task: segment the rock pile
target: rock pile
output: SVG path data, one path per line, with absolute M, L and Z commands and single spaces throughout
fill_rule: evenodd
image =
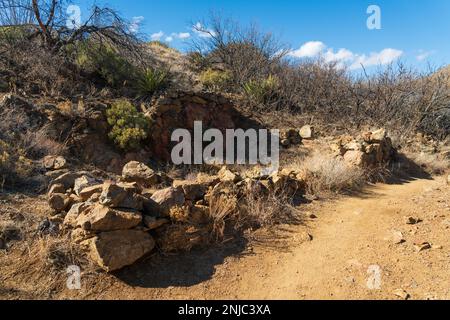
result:
M 87 172 L 67 172 L 55 178 L 50 184 L 48 194 L 48 201 L 54 215 L 61 220 L 62 229 L 70 232 L 72 240 L 86 250 L 90 258 L 108 273 L 132 264 L 152 251 L 157 243 L 163 251 L 186 250 L 208 242 L 214 219 L 211 215 L 211 203 L 219 194 L 229 194 L 240 200 L 245 192 L 251 192 L 262 195 L 272 192 L 287 192 L 294 194 L 303 190 L 304 183 L 295 172 L 281 171 L 268 176 L 256 172 L 245 175 L 233 172 L 225 167 L 221 168 L 215 176 L 199 174 L 195 180 L 174 180 L 171 187 L 159 189 L 163 177 L 144 164 L 136 162 L 130 162 L 124 166 L 122 176 L 114 181 L 100 181 Z
M 332 151 L 338 156 L 343 157 L 346 162 L 352 165 L 363 167 L 372 167 L 383 164 L 389 163 L 396 155 L 396 150 L 392 144 L 392 140 L 388 137 L 385 129 L 381 129 L 373 132 L 366 132 L 359 138 L 355 139 L 350 136 L 343 136 L 337 139 L 331 146 Z
M 292 146 L 300 145 L 302 142 L 302 140 L 306 140 L 313 139 L 314 137 L 314 129 L 311 125 L 306 125 L 299 129 L 294 129 L 292 128 L 288 129 L 284 129 L 280 131 L 280 142 L 283 147 L 288 148 Z

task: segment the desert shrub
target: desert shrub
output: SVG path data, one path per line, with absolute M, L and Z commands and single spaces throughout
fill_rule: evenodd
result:
M 165 49 L 169 49 L 171 47 L 166 43 L 161 41 L 155 40 L 154 41 L 150 41 L 148 44 L 152 46 L 153 44 L 153 46 L 157 46 L 161 47 Z
M 27 32 L 25 28 L 18 26 L 12 26 L 4 27 L 0 26 L 0 42 L 15 42 L 21 40 L 26 36 Z
M 228 91 L 231 81 L 231 76 L 229 72 L 225 71 L 213 70 L 212 68 L 208 68 L 208 69 L 202 72 L 199 77 L 201 82 L 205 88 L 209 90 L 216 91 Z
M 423 170 L 430 174 L 442 174 L 446 172 L 450 169 L 450 160 L 439 154 L 433 154 L 421 152 L 422 153 L 412 152 L 405 152 L 407 158 L 411 160 Z
M 109 135 L 110 139 L 114 141 L 116 145 L 125 150 L 136 149 L 140 147 L 142 141 L 147 138 L 149 127 L 149 121 L 145 116 L 136 109 L 136 107 L 126 100 L 121 100 L 114 103 L 107 111 L 107 120 L 111 128 Z
M 40 159 L 48 155 L 64 155 L 66 151 L 66 146 L 62 143 L 51 138 L 50 130 L 48 124 L 36 130 L 29 130 L 24 133 L 21 137 L 21 146 L 24 151 L 29 158 L 34 159 Z
M 25 150 L 1 140 L 0 141 L 0 188 L 2 189 L 5 187 L 12 187 L 23 182 L 28 178 L 29 178 L 35 168 L 34 169 L 33 161 L 26 156 Z
M 130 30 L 128 23 L 124 20 L 112 9 L 93 6 L 87 20 L 83 21 L 82 25 L 76 28 L 67 28 L 68 17 L 65 6 L 64 1 L 20 1 L 12 0 L 4 1 L 0 0 L 2 8 L 0 16 L 0 25 L 15 27 L 0 28 L 0 71 L 5 70 L 10 76 L 8 80 L 13 91 L 21 90 L 35 94 L 41 93 L 53 96 L 72 96 L 76 94 L 90 94 L 97 91 L 97 86 L 119 86 L 128 80 L 127 73 L 134 74 L 127 63 L 134 62 L 145 55 L 140 42 Z M 74 50 L 81 46 L 87 54 L 86 46 L 91 48 L 89 55 L 85 54 L 84 65 L 80 68 L 78 63 L 84 59 L 74 54 Z M 94 77 L 83 67 L 91 67 L 95 73 Z M 93 43 L 102 44 L 103 50 L 99 50 Z M 41 22 L 41 18 L 49 20 Z
M 308 193 L 314 195 L 330 193 L 342 193 L 360 190 L 364 185 L 366 181 L 366 175 L 363 169 L 349 165 L 341 158 L 336 158 L 329 154 L 316 152 L 310 156 L 298 162 L 297 168 L 303 172 L 307 190 Z
M 191 53 L 190 58 L 191 64 L 197 67 L 200 71 L 204 71 L 209 68 L 227 70 L 230 76 L 229 86 L 227 91 L 238 94 L 242 93 L 243 88 L 247 86 L 256 91 L 256 86 L 260 86 L 268 79 L 273 80 L 276 75 L 277 70 L 288 52 L 287 47 L 280 43 L 279 41 L 273 34 L 261 32 L 255 25 L 244 27 L 231 19 L 224 19 L 221 17 L 213 14 L 208 21 L 203 24 L 197 24 L 193 27 L 197 32 L 208 36 L 193 40 L 193 48 L 196 54 Z M 249 104 L 249 107 L 261 107 L 259 102 L 254 104 Z M 263 101 L 268 97 L 262 97 L 255 92 L 253 93 Z
M 80 68 L 89 72 L 97 74 L 105 83 L 113 87 L 117 87 L 127 85 L 133 78 L 134 73 L 136 72 L 134 67 L 116 50 L 113 47 L 96 44 L 90 42 L 86 42 L 78 47 L 76 59 L 77 64 Z
M 167 87 L 169 83 L 170 79 L 170 73 L 165 70 L 160 70 L 152 68 L 147 68 L 144 72 L 140 73 L 135 85 L 138 95 L 142 97 L 146 97 L 151 96 L 155 93 Z
M 208 69 L 209 68 L 211 68 L 211 64 L 207 56 L 205 56 L 201 53 L 200 52 L 192 51 L 187 54 L 188 67 L 191 71 L 195 72 L 200 73 Z
M 248 98 L 252 100 L 257 104 L 265 104 L 270 102 L 276 96 L 277 90 L 279 86 L 279 83 L 277 78 L 271 75 L 270 74 L 267 78 L 258 80 L 251 80 L 243 85 L 243 89 Z
M 301 221 L 300 214 L 295 208 L 293 204 L 293 196 L 282 192 L 275 193 L 269 192 L 263 192 L 258 188 L 253 188 L 248 186 L 243 190 L 233 190 L 229 193 L 213 193 L 210 199 L 210 217 L 212 222 L 211 235 L 212 239 L 219 242 L 228 236 L 233 236 L 233 234 L 241 234 L 249 229 L 268 228 L 285 223 L 297 223 Z

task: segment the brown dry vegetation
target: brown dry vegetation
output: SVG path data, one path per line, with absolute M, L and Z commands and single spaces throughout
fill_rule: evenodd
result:
M 366 130 L 383 127 L 396 137 L 395 147 L 403 146 L 420 131 L 438 145 L 445 145 L 450 133 L 450 106 L 449 75 L 446 71 L 420 73 L 401 64 L 389 66 L 373 74 L 356 77 L 347 70 L 319 61 L 292 61 L 286 55 L 288 50 L 274 36 L 260 31 L 254 26 L 243 28 L 235 22 L 215 17 L 199 31 L 210 32 L 212 36 L 192 45 L 192 52 L 184 54 L 158 43 L 148 44 L 128 31 L 127 24 L 117 13 L 107 8 L 94 8 L 92 18 L 77 32 L 64 29 L 65 14 L 45 17 L 50 20 L 44 28 L 36 19 L 36 10 L 46 11 L 46 8 L 23 7 L 18 21 L 9 21 L 11 16 L 0 14 L 0 91 L 17 93 L 32 100 L 78 102 L 88 98 L 108 102 L 109 121 L 109 136 L 119 145 L 115 150 L 125 157 L 125 141 L 132 140 L 133 149 L 140 150 L 140 143 L 153 128 L 148 127 L 142 111 L 161 93 L 177 90 L 209 90 L 231 98 L 243 113 L 269 127 L 285 128 L 313 124 L 319 137 L 347 133 L 354 134 Z M 49 209 L 42 195 L 49 180 L 42 175 L 42 158 L 48 155 L 70 155 L 66 140 L 50 130 L 47 123 L 38 121 L 24 110 L 34 108 L 31 104 L 22 109 L 19 102 L 0 110 L 0 259 L 3 265 L 0 281 L 12 286 L 0 287 L 0 296 L 19 298 L 59 297 L 64 290 L 66 266 L 73 264 L 83 266 L 84 276 L 102 277 L 63 230 L 40 232 L 41 223 L 48 223 Z M 167 236 L 173 235 L 173 246 L 159 249 L 163 254 L 174 251 L 189 251 L 197 244 L 222 244 L 238 239 L 251 239 L 248 233 L 260 229 L 272 231 L 286 225 L 304 224 L 306 211 L 293 195 L 281 189 L 267 194 L 256 184 L 243 192 L 231 188 L 231 192 L 212 194 L 209 205 L 208 227 L 203 230 L 187 219 L 186 208 L 176 207 L 171 212 L 172 223 L 165 232 Z M 283 168 L 302 171 L 307 199 L 334 198 L 338 195 L 364 193 L 370 183 L 381 181 L 402 170 L 406 161 L 370 169 L 351 167 L 342 159 L 330 153 L 327 147 L 328 141 L 319 139 L 297 149 L 282 151 Z M 450 166 L 449 160 L 441 155 L 403 147 L 410 169 L 436 174 L 445 174 Z M 160 164 L 171 177 L 194 181 L 201 172 L 217 173 L 217 168 L 207 167 L 171 168 L 166 164 Z M 120 111 L 110 107 L 109 101 L 127 99 Z M 60 13 L 61 1 L 41 1 L 46 5 L 55 4 L 55 11 Z M 76 162 L 82 168 L 91 168 L 91 163 Z M 188 234 L 197 230 L 201 236 L 190 238 Z M 0 1 L 0 5 L 7 6 L 15 1 Z M 38 187 L 29 184 L 35 177 Z M 124 128 L 113 125 L 126 122 Z M 15 195 L 5 192 L 14 189 Z M 12 287 L 15 281 L 19 289 Z

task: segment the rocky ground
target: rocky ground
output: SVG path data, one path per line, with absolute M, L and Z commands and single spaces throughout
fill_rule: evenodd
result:
M 404 299 L 450 299 L 449 281 L 450 277 L 449 262 L 450 190 L 443 176 L 432 179 L 421 179 L 409 178 L 371 186 L 362 193 L 327 202 L 314 202 L 303 207 L 308 218 L 302 226 L 280 226 L 275 233 L 260 233 L 247 243 L 238 241 L 215 247 L 177 255 L 161 255 L 156 253 L 133 266 L 112 274 L 85 272 L 82 279 L 82 290 L 71 291 L 64 288 L 64 277 L 52 282 L 54 287 L 43 290 L 45 281 L 30 272 L 30 268 L 20 269 L 16 259 L 29 259 L 27 253 L 17 249 L 9 253 L 15 259 L 6 259 L 3 251 L 1 261 L 16 261 L 11 264 L 3 264 L 2 269 L 0 295 L 4 298 L 34 298 L 139 299 Z M 13 217 L 15 212 L 40 212 L 45 206 L 45 201 L 25 198 L 20 199 L 20 206 L 9 205 L 7 210 Z M 379 270 L 380 277 L 379 289 L 370 289 L 367 283 L 374 285 L 373 277 Z M 17 200 L 12 195 L 11 204 Z
M 240 114 L 228 101 L 212 95 L 181 93 L 161 98 L 145 113 L 154 123 L 152 150 L 119 155 L 105 139 L 103 107 L 96 104 L 68 135 L 70 144 L 77 152 L 70 156 L 50 155 L 31 162 L 33 170 L 32 184 L 0 192 L 0 297 L 11 299 L 21 298 L 80 299 L 200 299 L 204 298 L 273 299 L 347 298 L 352 299 L 380 298 L 423 299 L 449 297 L 444 284 L 448 282 L 449 181 L 442 176 L 448 168 L 448 146 L 421 136 L 407 144 L 423 146 L 417 151 L 407 146 L 420 156 L 413 162 L 398 152 L 397 146 L 383 128 L 352 136 L 318 137 L 311 125 L 282 129 L 280 133 L 282 148 L 280 170 L 269 174 L 258 168 L 212 165 L 199 168 L 166 168 L 142 161 L 152 154 L 164 159 L 170 149 L 165 141 L 173 128 L 185 126 L 194 119 L 203 119 L 214 127 L 220 119 L 207 111 L 210 103 L 229 116 L 222 126 L 254 127 L 257 122 Z M 73 119 L 63 117 L 57 107 L 48 105 L 39 110 L 43 121 L 65 128 Z M 35 108 L 24 99 L 10 94 L 3 100 L 5 108 L 21 107 L 32 123 L 36 115 L 26 113 Z M 68 290 L 66 268 L 71 265 L 81 266 L 82 290 Z M 387 177 L 386 184 L 371 185 L 367 182 Z M 425 170 L 439 175 L 434 180 Z M 84 152 L 85 160 L 74 156 Z

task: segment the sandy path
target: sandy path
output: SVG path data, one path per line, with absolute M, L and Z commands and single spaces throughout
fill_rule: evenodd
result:
M 119 274 L 120 281 L 113 280 L 103 292 L 92 292 L 86 297 L 93 298 L 170 299 L 397 299 L 393 292 L 398 289 L 403 289 L 414 299 L 450 299 L 450 188 L 446 186 L 443 179 L 432 180 L 415 180 L 400 184 L 381 184 L 371 187 L 363 194 L 309 207 L 319 217 L 302 226 L 293 228 L 284 247 L 269 248 L 265 245 L 255 245 L 238 254 L 229 249 L 202 252 L 179 257 L 164 258 L 160 261 L 144 262 Z M 370 289 L 367 284 L 369 278 L 380 273 L 380 289 Z M 414 243 L 430 242 L 434 248 L 418 252 Z M 415 225 L 406 225 L 405 216 L 419 217 L 424 221 Z M 405 242 L 397 245 L 392 237 L 396 231 L 402 232 Z M 306 229 L 313 237 L 313 241 L 303 241 Z

